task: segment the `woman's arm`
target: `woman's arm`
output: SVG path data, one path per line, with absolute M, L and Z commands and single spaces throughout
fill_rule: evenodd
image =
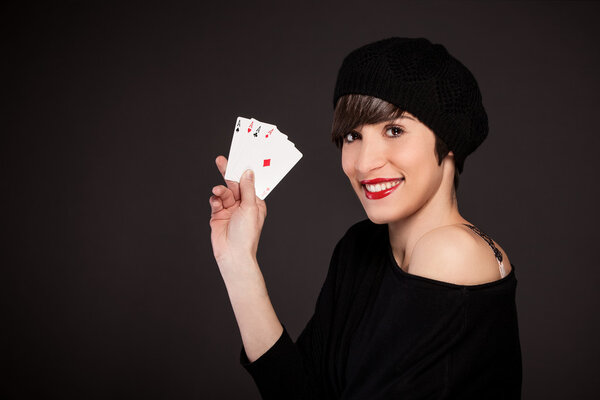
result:
M 230 279 L 224 278 L 229 297 L 240 332 L 244 348 L 249 361 L 253 362 L 266 352 L 282 336 L 283 328 L 275 312 L 269 297 L 262 273 L 256 260 L 250 257 L 246 259 L 239 259 L 237 268 L 245 271 L 245 276 L 242 280 L 234 276 Z
M 256 254 L 261 231 L 267 214 L 266 203 L 255 195 L 254 176 L 247 171 L 238 182 L 225 180 L 227 186 L 221 185 L 213 187 L 213 195 L 209 200 L 211 207 L 211 241 L 214 255 L 227 289 L 245 348 L 250 359 L 255 360 L 271 347 L 280 336 L 283 329 L 275 313 L 269 298 L 264 280 L 256 259 Z M 224 180 L 227 167 L 227 159 L 220 155 L 215 161 Z
M 278 319 L 269 298 L 264 279 L 256 259 L 256 255 L 260 234 L 266 214 L 266 203 L 255 196 L 254 180 L 248 175 L 243 175 L 239 183 L 226 180 L 227 187 L 220 185 L 213 188 L 213 195 L 210 199 L 211 211 L 211 239 L 214 255 L 227 289 L 243 342 L 241 357 L 242 364 L 252 376 L 264 399 L 310 399 L 325 398 L 324 375 L 323 367 L 325 338 L 329 331 L 329 324 L 332 314 L 334 286 L 339 244 L 336 248 L 327 278 L 317 301 L 315 313 L 298 339 L 297 343 L 293 342 L 284 327 Z M 215 161 L 224 178 L 227 164 L 225 157 L 219 156 Z

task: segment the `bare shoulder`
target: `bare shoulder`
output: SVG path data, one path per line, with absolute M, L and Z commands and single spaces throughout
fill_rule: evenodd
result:
M 419 239 L 413 249 L 410 260 L 409 273 L 445 282 L 461 285 L 476 285 L 495 281 L 500 279 L 499 266 L 492 249 L 483 238 L 464 225 L 457 224 L 440 227 L 428 232 Z M 503 263 L 506 273 L 510 273 L 511 267 L 510 262 L 504 250 L 492 239 L 493 243 L 503 255 Z

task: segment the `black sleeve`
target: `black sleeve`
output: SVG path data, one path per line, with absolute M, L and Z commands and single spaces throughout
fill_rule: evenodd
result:
M 250 364 L 242 344 L 240 356 L 240 363 L 252 376 L 264 400 L 280 399 L 325 399 L 330 398 L 329 387 L 325 373 L 328 337 L 330 333 L 331 319 L 333 312 L 341 239 L 334 249 L 327 275 L 317 300 L 314 313 L 294 344 L 283 323 L 283 333 L 274 345 L 255 361 Z

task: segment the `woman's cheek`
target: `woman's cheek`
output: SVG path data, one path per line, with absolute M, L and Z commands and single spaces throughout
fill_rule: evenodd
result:
M 353 168 L 351 158 L 347 151 L 343 151 L 342 154 L 342 168 L 345 174 L 350 178 L 353 176 Z

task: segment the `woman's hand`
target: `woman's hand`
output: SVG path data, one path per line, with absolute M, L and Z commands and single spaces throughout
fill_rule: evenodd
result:
M 213 252 L 222 274 L 231 272 L 241 260 L 246 260 L 250 258 L 256 260 L 256 256 L 260 235 L 267 212 L 265 201 L 258 198 L 255 193 L 254 177 L 250 178 L 248 170 L 242 176 L 239 183 L 224 179 L 228 160 L 220 154 L 215 160 L 218 168 L 227 186 L 219 185 L 212 188 L 213 196 L 210 197 L 211 215 L 210 223 Z

